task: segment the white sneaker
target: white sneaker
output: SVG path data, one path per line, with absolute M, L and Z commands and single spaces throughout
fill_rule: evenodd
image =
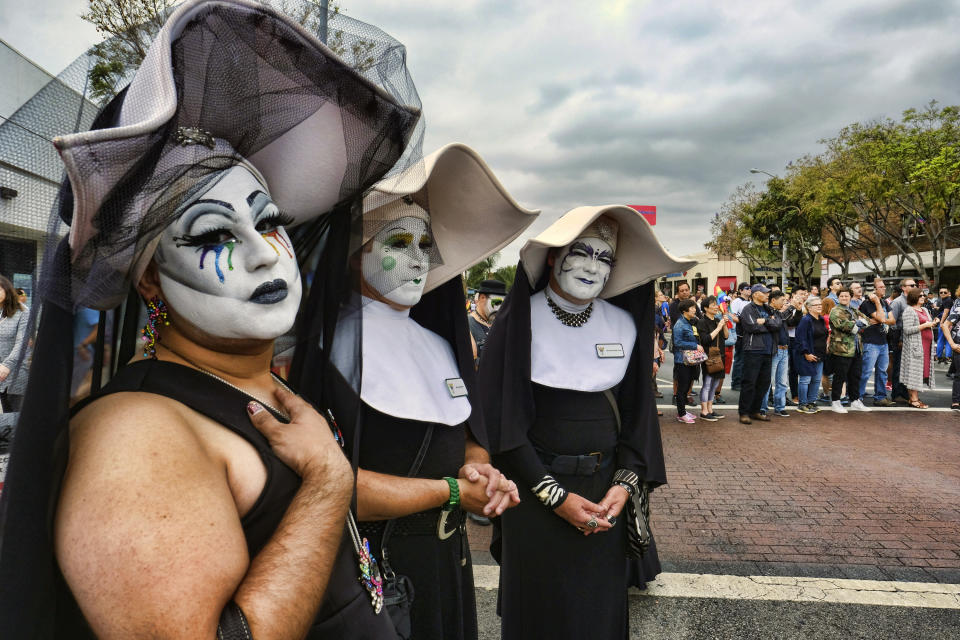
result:
M 836 413 L 845 414 L 849 411 L 842 405 L 841 401 L 837 400 L 838 401 L 832 401 L 831 406 L 832 411 Z
M 860 411 L 867 412 L 871 411 L 871 409 L 864 405 L 861 399 L 856 399 L 858 400 L 853 401 L 850 406 L 850 410 Z

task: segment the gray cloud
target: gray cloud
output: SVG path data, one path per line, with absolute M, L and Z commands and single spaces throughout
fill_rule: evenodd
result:
M 563 3 L 533 1 L 421 0 L 414 4 L 385 0 L 342 0 L 346 14 L 379 26 L 407 45 L 409 64 L 424 104 L 427 127 L 427 152 L 455 139 L 477 148 L 519 202 L 544 212 L 524 238 L 544 228 L 565 211 L 578 205 L 618 202 L 658 205 L 657 235 L 677 254 L 702 251 L 711 217 L 737 185 L 758 177 L 747 173 L 751 166 L 780 174 L 791 160 L 819 150 L 818 139 L 834 135 L 848 123 L 898 115 L 935 97 L 943 104 L 960 104 L 960 0 L 936 1 L 846 0 L 842 3 L 824 1 L 680 0 L 668 3 L 621 0 Z M 0 37 L 53 71 L 93 42 L 94 36 L 75 16 L 86 6 L 84 0 L 48 0 L 42 4 L 0 0 Z M 504 260 L 514 259 L 522 240 L 504 252 Z

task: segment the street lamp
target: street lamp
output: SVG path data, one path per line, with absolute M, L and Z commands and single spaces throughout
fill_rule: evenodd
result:
M 786 294 L 787 286 L 788 271 L 787 254 L 787 243 L 784 236 L 781 236 L 782 255 L 781 264 L 781 285 L 784 292 Z M 748 170 L 752 174 L 764 173 L 772 178 L 777 178 L 779 177 L 767 171 L 754 168 Z

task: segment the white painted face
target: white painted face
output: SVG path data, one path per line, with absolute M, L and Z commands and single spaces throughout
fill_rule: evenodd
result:
M 428 223 L 417 217 L 404 217 L 394 222 L 389 223 L 370 240 L 370 250 L 362 250 L 362 275 L 368 284 L 386 299 L 400 306 L 411 307 L 421 299 L 430 265 L 430 254 L 433 248 L 433 235 Z
M 580 237 L 559 251 L 554 264 L 554 274 L 560 287 L 566 294 L 581 300 L 590 300 L 598 296 L 609 278 L 614 262 L 613 250 L 607 242 L 594 237 Z
M 244 167 L 237 166 L 230 169 L 213 187 L 187 208 L 181 216 L 163 231 L 155 256 L 165 301 L 178 315 L 206 333 L 220 338 L 243 339 L 273 339 L 285 333 L 293 326 L 301 296 L 301 282 L 292 244 L 283 227 L 288 221 L 272 201 L 264 186 Z

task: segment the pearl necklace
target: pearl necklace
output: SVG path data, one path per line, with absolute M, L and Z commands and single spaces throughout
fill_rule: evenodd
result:
M 552 312 L 560 321 L 563 325 L 573 327 L 580 327 L 587 323 L 591 315 L 593 307 L 593 300 L 583 311 L 576 313 L 567 312 L 561 308 L 553 301 L 549 295 L 545 296 L 549 308 Z

